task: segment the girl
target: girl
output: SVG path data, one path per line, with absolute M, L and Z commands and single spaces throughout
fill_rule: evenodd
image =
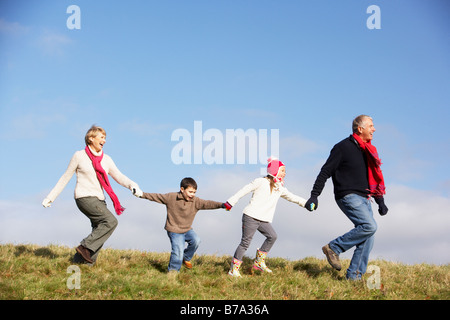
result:
M 243 211 L 242 224 L 242 236 L 241 241 L 234 254 L 230 270 L 228 274 L 234 277 L 242 277 L 239 271 L 243 257 L 251 242 L 256 230 L 263 234 L 266 238 L 260 249 L 257 249 L 256 258 L 253 264 L 252 271 L 257 270 L 270 273 L 273 272 L 265 265 L 265 259 L 267 255 L 277 238 L 277 235 L 273 228 L 271 223 L 274 215 L 276 205 L 280 197 L 304 207 L 306 200 L 299 196 L 293 194 L 284 187 L 284 180 L 286 173 L 284 164 L 276 158 L 268 158 L 267 177 L 258 178 L 245 186 L 234 195 L 227 200 L 228 209 L 235 205 L 241 198 L 250 192 L 254 192 L 250 201 Z

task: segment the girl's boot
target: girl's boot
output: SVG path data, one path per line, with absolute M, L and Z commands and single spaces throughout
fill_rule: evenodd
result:
M 233 258 L 230 270 L 229 269 L 228 275 L 229 275 L 233 277 L 242 277 L 239 271 L 240 267 L 242 263 L 242 261 L 238 260 L 234 258 Z
M 260 251 L 258 248 L 256 254 L 256 258 L 255 260 L 252 268 L 252 272 L 255 270 L 259 270 L 263 272 L 272 273 L 272 270 L 267 267 L 265 263 L 265 260 L 267 256 L 267 252 Z

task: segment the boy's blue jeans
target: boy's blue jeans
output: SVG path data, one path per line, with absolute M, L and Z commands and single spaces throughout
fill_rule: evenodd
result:
M 333 240 L 329 244 L 330 248 L 337 254 L 344 252 L 356 245 L 356 247 L 346 275 L 347 279 L 355 280 L 359 279 L 366 271 L 370 253 L 372 249 L 374 241 L 374 235 L 377 229 L 377 224 L 374 218 L 370 200 L 356 194 L 349 194 L 342 198 L 336 201 L 339 207 L 354 225 L 353 229 L 341 236 Z
M 174 270 L 179 271 L 181 267 L 183 260 L 187 261 L 191 260 L 198 247 L 200 243 L 200 239 L 198 235 L 192 229 L 185 233 L 175 233 L 167 231 L 167 233 L 171 242 L 171 253 L 170 260 L 168 268 L 169 271 Z M 185 250 L 185 241 L 188 244 Z

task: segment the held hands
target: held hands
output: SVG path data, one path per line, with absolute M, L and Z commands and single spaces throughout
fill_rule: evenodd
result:
M 387 215 L 388 209 L 384 202 L 384 198 L 382 197 L 377 197 L 379 198 L 374 197 L 375 201 L 378 205 L 379 207 L 378 211 L 381 216 Z
M 317 209 L 318 207 L 318 198 L 315 196 L 311 196 L 309 200 L 306 202 L 305 207 L 308 211 L 312 211 Z
M 132 189 L 132 191 L 133 195 L 134 195 L 139 198 L 141 198 L 143 194 L 143 191 L 138 187 L 136 187 Z
M 228 202 L 226 202 L 222 204 L 222 208 L 226 209 L 226 211 L 230 211 L 232 207 Z

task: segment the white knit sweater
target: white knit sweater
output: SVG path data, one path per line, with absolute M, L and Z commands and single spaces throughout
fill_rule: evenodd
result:
M 280 197 L 304 207 L 306 202 L 305 199 L 290 192 L 289 192 L 287 188 L 283 186 L 279 186 L 279 189 L 274 187 L 271 194 L 270 187 L 270 181 L 266 178 L 257 178 L 245 186 L 234 195 L 228 199 L 228 203 L 233 206 L 244 196 L 250 192 L 254 192 L 248 205 L 244 208 L 243 213 L 256 219 L 267 222 L 272 222 L 276 206 L 277 203 Z
M 71 159 L 66 171 L 65 172 L 51 191 L 46 198 L 53 202 L 63 190 L 72 177 L 76 172 L 77 180 L 74 195 L 76 199 L 89 196 L 95 196 L 100 200 L 104 200 L 105 196 L 102 188 L 97 176 L 91 160 L 84 149 L 76 152 Z M 108 155 L 104 154 L 101 164 L 106 173 L 110 175 L 117 183 L 131 190 L 134 188 L 138 188 L 138 185 L 119 171 L 112 159 Z M 100 156 L 103 151 L 97 153 L 91 149 L 92 153 L 96 156 Z

